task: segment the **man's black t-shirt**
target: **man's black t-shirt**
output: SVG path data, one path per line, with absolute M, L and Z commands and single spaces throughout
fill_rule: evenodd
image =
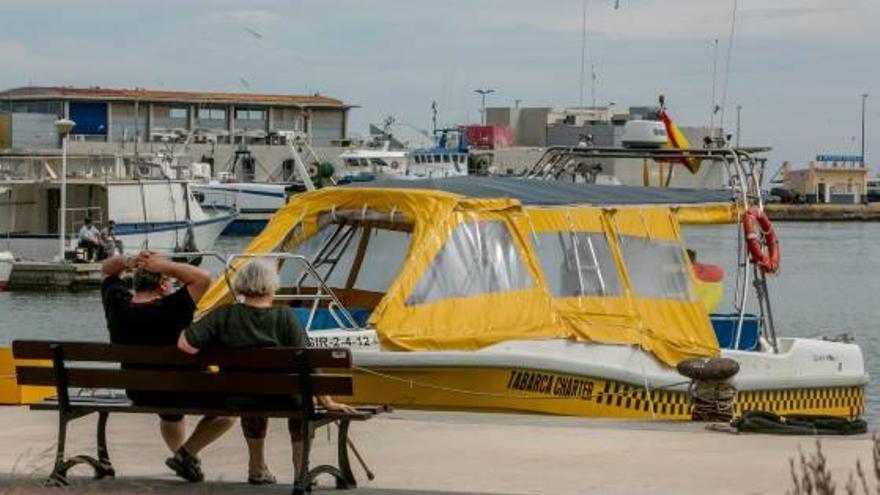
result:
M 181 331 L 191 324 L 196 306 L 186 287 L 182 287 L 172 294 L 147 303 L 132 303 L 132 295 L 118 276 L 106 277 L 102 283 L 102 300 L 111 342 L 117 344 L 168 346 L 176 345 Z M 203 398 L 180 394 L 163 393 L 133 390 L 127 390 L 125 394 L 136 403 L 155 405 L 181 405 L 189 402 L 202 403 Z M 173 366 L 153 366 L 132 364 L 123 366 L 127 369 L 179 369 Z M 177 421 L 183 417 L 178 415 L 167 415 L 162 418 L 171 421 Z
M 132 303 L 132 295 L 118 276 L 106 277 L 102 284 L 102 300 L 111 342 L 118 344 L 149 345 L 175 345 L 182 330 L 191 324 L 196 306 L 186 287 L 182 287 L 172 294 L 148 303 Z

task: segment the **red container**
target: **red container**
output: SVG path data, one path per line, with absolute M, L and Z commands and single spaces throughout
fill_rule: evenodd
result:
M 512 132 L 510 126 L 504 125 L 469 125 L 463 127 L 469 146 L 476 149 L 498 149 L 510 147 L 512 144 Z

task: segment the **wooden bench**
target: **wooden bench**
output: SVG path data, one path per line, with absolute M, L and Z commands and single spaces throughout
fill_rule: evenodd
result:
M 106 426 L 110 413 L 142 413 L 222 416 L 253 416 L 301 419 L 304 439 L 304 470 L 299 473 L 294 493 L 310 491 L 313 479 L 322 473 L 335 477 L 337 489 L 353 488 L 357 485 L 349 461 L 349 447 L 363 464 L 348 436 L 350 422 L 366 420 L 388 409 L 381 406 L 360 406 L 354 415 L 315 408 L 312 395 L 352 395 L 351 354 L 347 349 L 312 349 L 278 348 L 207 350 L 192 356 L 174 348 L 79 342 L 16 340 L 12 347 L 15 360 L 52 360 L 52 367 L 20 363 L 15 371 L 20 385 L 56 386 L 57 397 L 30 406 L 32 410 L 53 410 L 59 413 L 58 441 L 54 468 L 46 484 L 57 486 L 67 485 L 67 471 L 77 464 L 88 464 L 94 469 L 95 479 L 115 476 L 115 470 L 110 461 L 106 438 Z M 134 404 L 122 394 L 102 397 L 89 396 L 73 393 L 76 389 L 131 390 L 206 395 L 286 396 L 299 397 L 302 407 L 288 410 L 247 410 L 211 407 L 175 407 Z M 97 457 L 86 455 L 66 456 L 65 447 L 68 422 L 97 412 Z M 311 440 L 314 430 L 331 423 L 338 423 L 337 466 L 323 465 L 308 469 Z M 163 366 L 167 369 L 121 369 L 121 365 Z

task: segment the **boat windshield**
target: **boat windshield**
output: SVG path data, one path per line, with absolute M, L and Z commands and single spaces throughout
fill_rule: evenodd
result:
M 388 221 L 388 214 L 381 220 L 376 213 L 357 211 L 322 215 L 319 221 L 320 229 L 288 251 L 306 257 L 343 304 L 355 317 L 362 326 L 371 312 L 384 296 L 402 268 L 411 242 L 411 224 Z M 281 294 L 313 294 L 317 292 L 317 281 L 305 273 L 301 265 L 294 263 L 285 263 L 280 270 Z M 307 306 L 312 303 L 293 300 L 291 306 Z

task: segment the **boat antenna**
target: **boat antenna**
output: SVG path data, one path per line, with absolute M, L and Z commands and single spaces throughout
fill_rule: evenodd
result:
M 588 18 L 589 0 L 583 0 L 582 19 L 581 46 L 581 54 L 579 94 L 579 105 L 582 109 L 584 106 L 586 75 L 586 59 L 590 58 L 591 100 L 592 107 L 596 108 L 596 86 L 597 78 L 596 69 L 592 55 L 592 50 L 588 51 L 587 47 L 588 43 Z
M 433 133 L 435 134 L 437 130 L 437 116 L 438 118 L 437 101 L 433 100 L 431 105 L 432 113 Z
M 717 75 L 718 55 L 719 41 L 717 37 L 713 41 L 713 59 L 712 70 L 711 93 L 710 111 L 709 130 L 710 134 L 714 132 L 714 126 L 715 114 L 719 111 L 719 107 L 717 103 L 716 93 L 717 83 Z
M 581 50 L 579 90 L 579 102 L 580 108 L 584 106 L 585 77 L 586 63 L 587 26 L 587 18 L 588 0 L 583 0 L 582 17 L 581 44 Z
M 722 94 L 720 121 L 719 125 L 723 130 L 729 82 L 732 51 L 735 33 L 735 29 L 738 6 L 738 0 L 734 0 L 731 21 L 729 37 L 726 56 L 725 69 L 724 84 Z

